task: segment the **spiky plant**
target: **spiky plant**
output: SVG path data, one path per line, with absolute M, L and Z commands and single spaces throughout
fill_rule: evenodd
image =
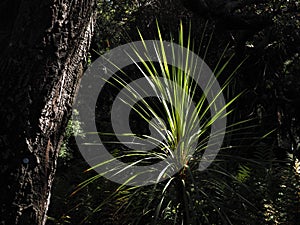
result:
M 118 68 L 122 72 L 106 82 L 113 86 L 127 91 L 119 101 L 131 107 L 140 120 L 144 120 L 150 127 L 151 135 L 129 133 L 113 134 L 118 137 L 128 137 L 134 147 L 125 151 L 115 150 L 115 158 L 98 164 L 92 168 L 107 167 L 106 171 L 82 183 L 79 189 L 84 187 L 101 176 L 109 178 L 124 176 L 122 184 L 104 201 L 92 212 L 104 211 L 113 201 L 116 213 L 112 214 L 118 218 L 118 224 L 212 224 L 222 221 L 231 224 L 230 220 L 219 204 L 222 192 L 231 191 L 231 187 L 227 185 L 223 177 L 235 179 L 233 175 L 217 169 L 213 164 L 208 171 L 199 172 L 199 163 L 205 160 L 202 156 L 213 159 L 205 150 L 211 143 L 209 134 L 217 120 L 225 117 L 232 111 L 226 112 L 227 108 L 238 98 L 239 93 L 220 108 L 218 105 L 223 91 L 227 88 L 233 77 L 234 72 L 227 78 L 222 87 L 208 103 L 206 99 L 216 81 L 212 79 L 207 80 L 203 90 L 199 90 L 194 74 L 200 72 L 195 70 L 204 67 L 203 62 L 199 62 L 197 57 L 190 57 L 190 55 L 184 55 L 185 51 L 177 52 L 174 47 L 173 42 L 170 42 L 173 62 L 169 62 L 159 26 L 157 26 L 159 39 L 154 46 L 157 60 L 155 64 L 148 54 L 146 42 L 140 34 L 144 49 L 143 53 L 133 45 L 132 48 L 135 55 L 128 55 L 156 97 L 154 101 L 142 97 L 147 93 L 143 85 L 130 86 L 127 82 L 131 80 L 130 75 Z M 193 49 L 190 34 L 189 34 L 185 43 L 182 23 L 180 26 L 178 42 L 182 49 Z M 228 64 L 229 60 L 222 65 L 220 63 L 225 51 L 224 51 L 214 72 L 216 77 L 220 76 Z M 126 167 L 109 167 L 110 163 L 119 160 L 127 163 Z M 130 175 L 137 166 L 145 166 L 146 170 L 142 172 Z M 164 167 L 150 166 L 164 160 Z M 225 133 L 223 129 L 212 134 L 216 137 Z M 213 180 L 208 177 L 211 171 L 217 174 Z M 140 180 L 143 176 L 147 178 L 144 185 L 140 185 Z M 100 133 L 101 136 L 110 136 L 110 133 Z M 174 62 L 181 64 L 181 68 L 174 66 Z M 107 144 L 116 144 L 115 141 L 107 141 Z M 213 115 L 211 113 L 213 108 L 218 110 Z M 149 151 L 148 146 L 157 146 Z M 140 63 L 134 62 L 137 57 Z M 214 197 L 208 192 L 214 192 Z

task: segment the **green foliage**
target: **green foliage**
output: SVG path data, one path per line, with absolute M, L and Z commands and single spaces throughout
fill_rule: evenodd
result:
M 78 120 L 74 120 L 70 119 L 66 128 L 64 136 L 64 140 L 61 146 L 60 152 L 59 153 L 59 157 L 60 157 L 66 160 L 70 160 L 71 157 L 72 159 L 72 149 L 69 148 L 68 143 L 70 142 L 70 138 L 74 136 L 80 136 L 84 137 L 84 135 L 80 126 L 80 121 Z M 74 110 L 73 115 L 78 116 L 78 112 Z
M 299 139 L 299 77 L 299 0 L 279 1 L 272 0 L 250 5 L 237 13 L 243 14 L 252 13 L 271 17 L 275 24 L 249 36 L 243 53 L 238 60 L 234 58 L 227 68 L 234 67 L 225 71 L 225 77 L 235 69 L 242 57 L 248 58 L 238 70 L 238 77 L 228 87 L 227 101 L 243 90 L 247 90 L 237 103 L 232 105 L 233 113 L 229 119 L 232 124 L 245 118 L 249 121 L 233 127 L 229 125 L 224 148 L 220 153 L 219 157 L 207 171 L 197 172 L 197 157 L 194 163 L 190 160 L 186 169 L 169 180 L 150 187 L 133 188 L 121 187 L 105 179 L 98 177 L 91 171 L 87 173 L 81 173 L 88 168 L 78 154 L 71 135 L 66 142 L 66 153 L 71 152 L 72 156 L 69 161 L 60 160 L 49 214 L 54 218 L 48 224 L 61 224 L 69 222 L 76 224 L 107 224 L 178 224 L 188 215 L 190 219 L 186 224 L 250 224 L 265 225 L 284 224 L 297 225 L 300 217 L 300 187 L 299 176 L 294 170 L 292 160 L 286 157 L 286 150 L 297 149 L 297 144 L 291 144 Z M 224 30 L 224 27 L 215 27 L 214 21 L 203 22 L 201 15 L 194 15 L 179 6 L 179 1 L 101 1 L 99 3 L 99 16 L 95 29 L 95 35 L 92 48 L 97 52 L 102 53 L 127 41 L 126 34 L 130 33 L 130 38 L 137 39 L 138 35 L 134 36 L 137 25 L 146 38 L 152 40 L 155 36 L 155 18 L 159 20 L 162 38 L 170 41 L 170 31 L 174 32 L 178 30 L 180 17 L 185 25 L 192 19 L 192 36 L 196 38 L 194 45 L 198 46 L 203 36 L 203 46 L 200 50 L 200 56 L 204 56 L 210 39 L 210 48 L 206 55 L 206 62 L 210 65 L 216 65 L 222 53 L 222 49 L 229 41 L 228 51 L 222 61 L 221 66 L 236 49 L 236 42 L 244 31 Z M 112 154 L 120 156 L 124 150 L 118 146 L 112 146 Z M 82 183 L 80 191 L 70 197 L 77 184 L 89 178 L 88 182 Z M 209 31 L 215 31 L 215 35 L 211 37 L 209 32 L 202 34 L 205 25 Z M 278 128 L 266 138 L 260 138 L 273 129 Z M 92 52 L 92 59 L 99 56 Z M 178 42 L 179 37 L 171 37 Z M 141 125 L 138 130 L 143 130 Z
M 237 169 L 237 173 L 236 177 L 239 182 L 245 182 L 251 175 L 251 168 L 245 165 L 241 165 L 240 163 L 238 170 Z
M 95 29 L 95 33 L 93 38 L 92 51 L 96 51 L 96 52 L 101 54 L 119 44 L 123 38 L 122 35 L 124 35 L 125 31 L 129 29 L 129 24 L 134 22 L 135 18 L 133 15 L 138 9 L 141 5 L 143 1 L 132 1 L 128 0 L 120 2 L 116 1 L 98 0 L 98 18 L 96 22 Z M 96 53 L 92 52 L 93 56 Z
M 125 159 L 128 164 L 127 170 L 136 164 L 136 156 L 140 157 L 138 162 L 147 164 L 155 159 L 162 160 L 171 155 L 172 159 L 154 180 L 158 181 L 163 177 L 170 177 L 165 181 L 146 187 L 128 187 L 122 184 L 114 191 L 99 206 L 94 209 L 92 213 L 98 213 L 103 211 L 112 204 L 116 207 L 116 211 L 127 217 L 118 220 L 118 224 L 144 224 L 143 220 L 155 224 L 164 224 L 168 223 L 181 224 L 193 224 L 202 223 L 209 224 L 213 221 L 231 222 L 224 211 L 220 210 L 220 202 L 222 198 L 222 193 L 229 192 L 231 189 L 219 175 L 223 174 L 228 178 L 235 180 L 234 176 L 225 171 L 220 171 L 217 166 L 204 178 L 199 176 L 198 167 L 202 153 L 206 146 L 210 128 L 218 118 L 224 115 L 223 111 L 231 105 L 237 97 L 232 98 L 215 116 L 209 116 L 209 107 L 214 106 L 214 102 L 207 104 L 205 94 L 196 92 L 195 84 L 190 79 L 190 74 L 175 67 L 170 67 L 167 62 L 160 29 L 158 27 L 158 33 L 160 45 L 156 46 L 157 56 L 160 60 L 157 66 L 151 61 L 147 62 L 136 52 L 142 63 L 136 66 L 146 78 L 152 88 L 163 96 L 159 99 L 162 107 L 154 107 L 145 100 L 141 100 L 141 104 L 136 106 L 129 102 L 125 102 L 155 131 L 166 138 L 162 140 L 151 137 L 150 141 L 161 147 L 156 151 L 130 150 L 123 153 L 118 159 Z M 183 28 L 181 24 L 178 38 L 180 46 L 190 48 L 191 41 L 189 36 L 185 45 L 184 40 Z M 122 77 L 117 76 L 110 83 L 115 86 L 118 84 L 125 89 L 127 84 Z M 186 61 L 183 65 L 192 65 L 190 69 L 186 67 L 186 71 L 192 71 L 198 62 L 193 58 L 186 57 Z M 186 117 L 191 106 L 191 99 L 199 98 L 190 119 Z M 101 174 L 93 177 L 81 184 L 79 188 L 81 189 L 92 183 L 96 182 Z M 219 77 L 228 64 L 228 61 L 214 70 Z M 137 90 L 128 89 L 131 98 L 135 99 L 138 94 Z M 223 85 L 222 90 L 226 89 L 232 79 L 232 74 Z M 194 127 L 198 120 L 202 121 L 199 128 Z M 211 192 L 218 192 L 217 198 L 212 196 Z M 168 175 L 173 170 L 178 171 L 175 175 Z M 173 85 L 173 83 L 177 83 L 174 89 L 166 88 Z M 207 214 L 211 210 L 215 211 L 214 216 Z M 138 177 L 129 177 L 127 181 L 132 181 Z M 137 134 L 118 134 L 122 135 L 131 135 L 140 138 Z M 105 166 L 109 161 L 98 165 L 99 167 Z M 196 146 L 196 150 L 194 154 L 190 151 Z M 211 83 L 207 83 L 207 88 L 211 88 Z M 204 189 L 202 186 L 202 182 L 207 184 Z M 217 175 L 211 179 L 211 173 Z M 123 75 L 130 77 L 123 70 Z M 172 58 L 176 60 L 176 53 Z M 159 74 L 165 79 L 161 80 Z M 147 54 L 146 48 L 143 54 Z M 179 164 L 185 167 L 179 168 Z M 180 142 L 188 137 L 186 141 Z M 214 93 L 218 96 L 221 93 Z M 161 117 L 161 113 L 166 116 Z M 162 111 L 157 112 L 158 108 Z

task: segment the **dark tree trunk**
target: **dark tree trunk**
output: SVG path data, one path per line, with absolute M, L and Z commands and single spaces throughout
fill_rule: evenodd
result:
M 96 10 L 96 0 L 5 0 L 0 3 L 0 134 L 0 150 L 1 162 L 0 166 L 1 180 L 0 190 L 1 208 L 0 225 L 7 225 L 21 224 L 36 225 L 45 224 L 47 209 L 49 204 L 50 192 L 55 171 L 58 152 L 62 138 L 70 113 L 74 97 L 79 84 L 79 80 L 83 70 L 83 66 L 90 43 Z

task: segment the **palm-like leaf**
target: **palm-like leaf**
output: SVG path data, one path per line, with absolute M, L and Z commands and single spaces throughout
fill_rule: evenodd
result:
M 185 65 L 181 68 L 173 67 L 174 62 L 168 62 L 164 44 L 160 30 L 158 25 L 159 42 L 154 46 L 158 63 L 153 63 L 147 53 L 147 46 L 142 36 L 140 36 L 145 48 L 142 54 L 132 45 L 134 51 L 141 63 L 136 63 L 131 55 L 128 55 L 136 66 L 157 98 L 159 103 L 155 107 L 142 97 L 146 94 L 143 86 L 135 85 L 128 85 L 127 81 L 131 77 L 120 69 L 122 75 L 114 76 L 112 80 L 106 80 L 112 85 L 126 90 L 121 102 L 131 107 L 133 111 L 149 124 L 151 135 L 137 135 L 133 133 L 113 134 L 122 137 L 126 136 L 133 137 L 136 142 L 130 144 L 136 148 L 127 151 L 121 156 L 117 157 L 111 160 L 125 160 L 129 164 L 124 168 L 113 168 L 100 175 L 116 176 L 126 171 L 130 171 L 138 165 L 147 165 L 156 160 L 166 160 L 166 164 L 149 183 L 154 185 L 147 187 L 126 187 L 127 183 L 134 186 L 134 180 L 144 174 L 135 174 L 127 179 L 109 198 L 96 208 L 94 212 L 101 210 L 111 199 L 119 199 L 122 203 L 117 212 L 134 209 L 134 205 L 142 207 L 140 220 L 131 218 L 134 224 L 139 224 L 142 218 L 152 216 L 153 224 L 159 224 L 163 221 L 173 220 L 175 224 L 197 224 L 201 221 L 209 221 L 202 204 L 206 202 L 218 213 L 223 220 L 230 221 L 220 210 L 218 203 L 210 199 L 210 196 L 198 185 L 198 170 L 197 166 L 202 159 L 203 152 L 207 147 L 210 131 L 216 120 L 226 116 L 232 111 L 226 112 L 227 108 L 238 98 L 239 94 L 232 99 L 214 115 L 210 115 L 210 108 L 216 108 L 219 97 L 231 82 L 234 72 L 229 76 L 223 86 L 210 103 L 206 101 L 207 94 L 214 84 L 214 79 L 208 80 L 204 90 L 199 92 L 194 75 L 199 63 L 201 69 L 203 62 L 199 62 L 197 58 L 190 57 L 183 52 L 176 52 L 171 41 L 173 60 Z M 228 188 L 225 183 L 216 182 L 215 184 L 208 180 L 206 184 L 222 192 Z M 181 23 L 179 35 L 179 45 L 184 48 L 183 28 Z M 215 72 L 216 76 L 220 75 L 227 65 L 228 61 Z M 81 188 L 96 180 L 99 175 L 81 184 Z M 138 205 L 136 201 L 143 192 L 148 201 L 142 200 Z M 157 146 L 153 151 L 143 149 L 144 145 Z M 188 34 L 186 46 L 191 49 L 191 38 Z M 93 168 L 106 166 L 111 161 L 107 161 L 97 165 Z M 146 173 L 150 173 L 157 168 L 150 166 Z M 223 130 L 213 135 L 222 135 Z M 235 177 L 222 172 L 227 176 L 235 179 Z M 101 135 L 111 135 L 102 133 Z M 201 181 L 205 183 L 205 179 Z

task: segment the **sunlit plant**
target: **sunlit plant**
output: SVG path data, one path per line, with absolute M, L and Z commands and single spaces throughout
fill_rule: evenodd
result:
M 212 87 L 213 81 L 209 80 L 206 86 L 206 90 L 200 90 L 192 75 L 199 62 L 195 59 L 184 56 L 178 59 L 178 52 L 173 52 L 173 60 L 186 60 L 181 62 L 184 66 L 184 70 L 171 65 L 167 58 L 160 29 L 158 25 L 159 46 L 155 46 L 158 63 L 153 63 L 147 55 L 146 45 L 143 55 L 132 46 L 141 63 L 133 63 L 156 95 L 155 101 L 142 98 L 144 90 L 142 86 L 129 87 L 130 74 L 120 69 L 121 73 L 106 82 L 120 89 L 126 89 L 126 98 L 120 100 L 125 104 L 129 105 L 139 118 L 149 124 L 150 135 L 130 133 L 119 134 L 99 133 L 100 136 L 134 137 L 132 144 L 133 148 L 115 155 L 115 160 L 122 160 L 129 165 L 124 169 L 114 168 L 96 176 L 82 183 L 78 189 L 82 188 L 106 174 L 113 176 L 126 170 L 130 171 L 135 166 L 141 166 L 150 165 L 159 161 L 166 160 L 165 168 L 160 168 L 159 174 L 150 181 L 152 185 L 140 187 L 134 185 L 134 180 L 138 178 L 138 174 L 130 177 L 122 184 L 104 201 L 93 212 L 102 211 L 110 202 L 117 202 L 116 214 L 122 213 L 127 216 L 121 224 L 210 224 L 209 216 L 204 205 L 207 204 L 222 220 L 230 223 L 230 219 L 221 210 L 216 201 L 212 200 L 209 195 L 201 185 L 206 184 L 213 189 L 217 189 L 221 192 L 229 188 L 225 183 L 207 180 L 204 173 L 202 181 L 198 180 L 200 172 L 198 171 L 199 163 L 203 158 L 203 153 L 207 147 L 210 131 L 215 121 L 221 117 L 225 117 L 230 113 L 229 106 L 238 98 L 238 94 L 227 102 L 213 117 L 210 113 L 210 107 L 217 107 L 217 102 L 207 102 L 207 90 Z M 193 50 L 193 44 L 189 33 L 186 42 L 184 38 L 183 27 L 180 23 L 178 43 L 181 47 Z M 214 71 L 215 76 L 219 77 L 229 63 L 230 59 L 221 66 L 220 63 L 227 49 L 225 49 Z M 233 78 L 234 71 L 225 81 L 219 93 L 213 93 L 218 97 L 227 88 Z M 99 167 L 105 167 L 109 162 L 102 162 L 89 170 Z M 234 179 L 230 174 L 220 172 L 218 173 Z M 115 144 L 115 141 L 107 141 L 107 144 Z M 151 150 L 146 148 L 150 146 L 156 146 Z M 214 135 L 222 135 L 223 130 Z M 141 42 L 145 42 L 140 33 Z M 214 100 L 219 99 L 215 96 Z

